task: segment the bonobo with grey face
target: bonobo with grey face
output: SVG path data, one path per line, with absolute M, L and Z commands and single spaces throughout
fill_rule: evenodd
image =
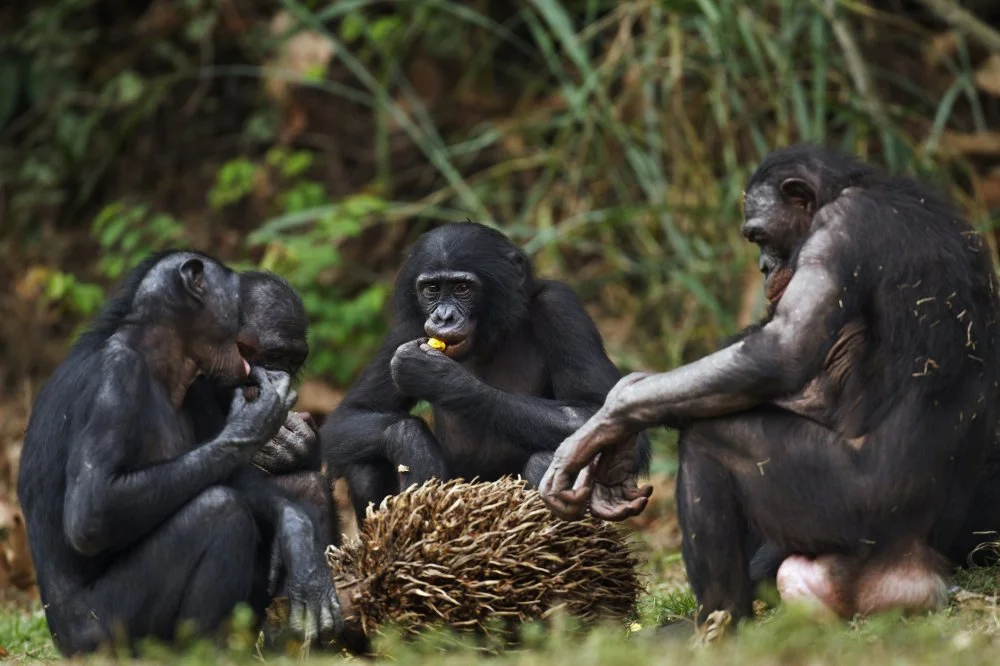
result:
M 870 166 L 818 148 L 799 146 L 771 153 L 751 177 L 746 188 L 744 236 L 759 246 L 769 309 L 764 320 L 715 353 L 670 372 L 627 376 L 612 390 L 600 411 L 560 446 L 540 488 L 546 502 L 560 517 L 579 517 L 589 507 L 608 517 L 599 493 L 619 495 L 618 517 L 643 510 L 649 490 L 623 486 L 602 472 L 611 460 L 631 454 L 624 442 L 642 429 L 657 425 L 680 428 L 677 500 L 684 541 L 683 556 L 703 621 L 714 611 L 727 611 L 737 618 L 751 615 L 752 581 L 773 563 L 782 599 L 810 602 L 844 617 L 895 608 L 913 611 L 937 607 L 946 600 L 941 556 L 961 533 L 980 469 L 996 431 L 1000 354 L 996 281 L 990 257 L 977 233 L 944 198 L 914 180 L 886 176 Z

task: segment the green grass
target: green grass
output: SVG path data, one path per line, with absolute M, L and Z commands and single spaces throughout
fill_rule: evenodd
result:
M 390 633 L 378 641 L 379 663 L 416 666 L 485 663 L 525 666 L 559 664 L 582 666 L 593 664 L 810 664 L 825 663 L 874 665 L 943 664 L 954 666 L 1000 663 L 1000 612 L 995 595 L 1000 591 L 1000 567 L 963 570 L 955 580 L 964 590 L 945 611 L 909 619 L 890 615 L 849 623 L 819 622 L 789 609 L 760 605 L 757 618 L 728 640 L 705 649 L 690 646 L 695 602 L 684 580 L 683 566 L 675 546 L 671 536 L 676 530 L 667 478 L 657 477 L 658 500 L 649 508 L 654 517 L 636 536 L 644 545 L 647 593 L 640 598 L 637 627 L 609 626 L 583 631 L 557 619 L 548 629 L 530 625 L 523 630 L 521 647 L 488 655 L 467 640 L 440 631 L 407 644 Z M 338 663 L 357 658 L 329 653 L 260 654 L 247 634 L 234 631 L 224 647 L 200 643 L 179 652 L 151 648 L 140 661 L 144 663 L 173 663 L 189 665 L 270 663 L 275 664 L 323 664 Z M 0 663 L 47 663 L 58 660 L 38 603 L 0 606 L 0 643 L 9 653 Z M 112 663 L 109 657 L 95 657 L 91 663 Z M 661 623 L 671 623 L 667 632 L 655 630 Z

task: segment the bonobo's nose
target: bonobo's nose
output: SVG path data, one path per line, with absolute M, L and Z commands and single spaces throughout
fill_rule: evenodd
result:
M 455 324 L 457 318 L 457 314 L 453 308 L 448 306 L 440 306 L 431 313 L 430 319 L 432 324 L 437 327 L 445 328 L 450 327 Z
M 764 218 L 758 217 L 751 217 L 740 228 L 740 232 L 746 239 L 752 243 L 760 243 L 764 236 L 764 226 L 765 222 Z

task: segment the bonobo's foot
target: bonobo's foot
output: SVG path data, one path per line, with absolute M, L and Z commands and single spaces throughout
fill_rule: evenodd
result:
M 730 612 L 725 610 L 718 610 L 709 614 L 705 621 L 698 626 L 692 641 L 693 646 L 706 646 L 722 639 L 729 631 L 732 624 L 732 616 Z

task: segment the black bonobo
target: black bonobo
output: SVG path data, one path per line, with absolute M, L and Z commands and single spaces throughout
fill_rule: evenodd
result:
M 816 148 L 799 146 L 771 153 L 750 178 L 746 190 L 743 235 L 758 246 L 770 309 L 764 321 L 718 352 L 667 373 L 631 375 L 617 384 L 596 416 L 561 445 L 540 488 L 544 499 L 560 517 L 580 516 L 597 490 L 618 480 L 601 476 L 609 458 L 628 455 L 627 438 L 655 424 L 680 428 L 677 497 L 686 569 L 699 605 L 699 622 L 720 611 L 737 619 L 751 615 L 752 590 L 751 559 L 775 558 L 777 587 L 784 601 L 797 601 L 843 617 L 892 609 L 914 612 L 937 608 L 947 600 L 942 553 L 956 540 L 997 425 L 1000 371 L 996 277 L 979 235 L 946 200 L 921 183 L 882 174 L 866 164 Z M 619 488 L 619 516 L 642 510 L 648 489 Z
M 262 444 L 273 437 L 286 419 L 290 395 L 290 376 L 253 367 L 241 356 L 236 340 L 239 324 L 239 276 L 212 259 L 199 253 L 173 251 L 154 255 L 135 268 L 43 388 L 34 405 L 23 448 L 18 487 L 45 612 L 57 648 L 66 655 L 89 652 L 109 642 L 131 644 L 144 637 L 173 640 L 181 623 L 200 635 L 213 633 L 240 602 L 260 609 L 266 602 L 270 555 L 261 556 L 258 526 L 244 496 L 226 483 Z M 250 378 L 260 391 L 253 403 L 237 388 L 223 429 L 216 437 L 192 449 L 190 430 L 178 410 L 192 381 L 201 373 L 222 385 L 237 387 Z
M 534 279 L 527 256 L 498 231 L 470 222 L 442 226 L 418 238 L 397 278 L 394 295 L 394 320 L 379 352 L 320 430 L 321 447 L 329 468 L 347 479 L 357 518 L 362 521 L 366 507 L 412 483 L 421 483 L 433 477 L 491 480 L 507 474 L 520 474 L 535 486 L 545 472 L 556 446 L 594 413 L 621 374 L 607 356 L 599 332 L 573 291 L 561 282 Z M 649 443 L 641 435 L 629 461 L 618 470 L 623 479 L 634 478 L 648 469 Z M 422 399 L 433 407 L 434 431 L 410 410 Z M 427 345 L 430 337 L 447 344 L 442 352 Z

